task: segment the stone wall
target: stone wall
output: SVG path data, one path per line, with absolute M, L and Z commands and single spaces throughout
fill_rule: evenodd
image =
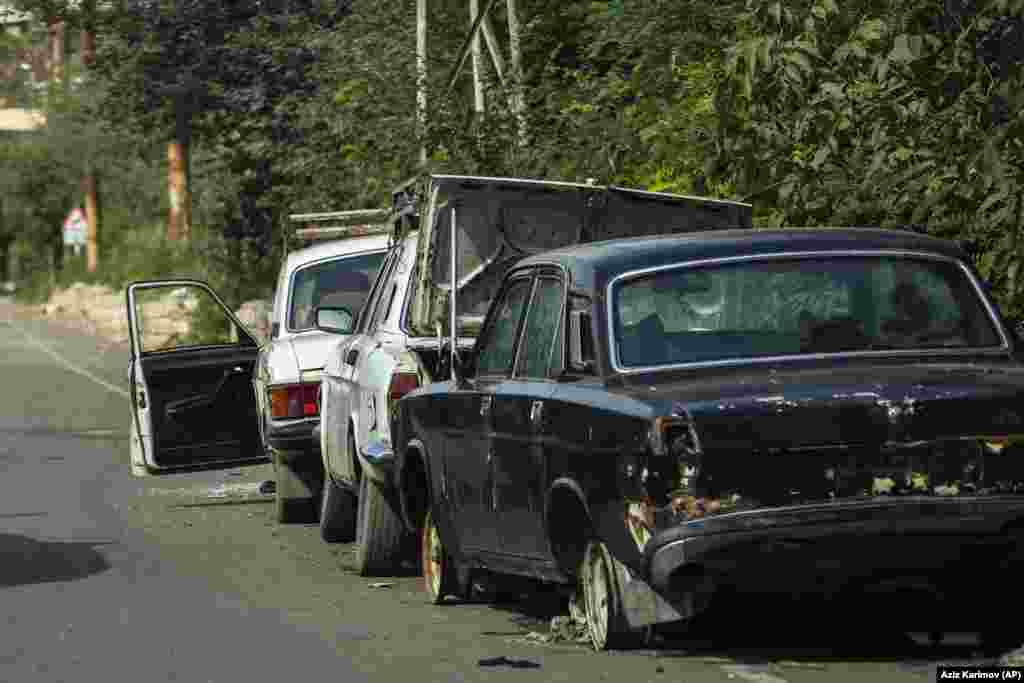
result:
M 55 291 L 41 309 L 45 316 L 78 324 L 110 342 L 128 343 L 127 301 L 124 290 L 115 291 L 105 286 L 76 283 L 69 288 Z M 196 304 L 186 288 L 179 288 L 143 305 L 141 312 L 145 332 L 144 347 L 155 348 L 172 344 L 175 336 L 184 336 L 189 333 L 191 316 Z M 254 300 L 244 303 L 234 314 L 261 345 L 269 338 L 269 325 L 270 302 Z

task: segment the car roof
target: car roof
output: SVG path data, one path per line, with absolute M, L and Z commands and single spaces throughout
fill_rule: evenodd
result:
M 373 251 L 385 251 L 389 245 L 389 235 L 380 234 L 334 240 L 292 252 L 287 257 L 287 270 L 290 271 L 305 264 L 333 257 L 352 255 L 362 252 Z
M 785 229 L 739 229 L 617 239 L 571 246 L 548 251 L 525 258 L 516 265 L 515 269 L 546 264 L 564 267 L 572 273 L 574 289 L 594 290 L 619 273 L 686 261 L 789 252 L 870 250 L 895 250 L 933 253 L 961 260 L 965 255 L 955 243 L 906 230 L 887 230 L 871 228 L 789 228 Z

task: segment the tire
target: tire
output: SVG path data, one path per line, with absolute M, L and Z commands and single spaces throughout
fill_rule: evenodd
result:
M 303 523 L 317 522 L 317 502 L 315 498 L 293 496 L 295 491 L 304 491 L 305 486 L 297 473 L 275 455 L 273 459 L 275 463 L 276 476 L 275 499 L 275 514 L 277 522 L 282 524 Z
M 422 529 L 421 552 L 424 586 L 430 601 L 435 605 L 443 603 L 447 596 L 454 596 L 464 601 L 467 599 L 467 592 L 460 584 L 457 568 L 453 560 L 443 545 L 432 511 L 428 511 Z
M 587 543 L 578 577 L 581 592 L 584 598 L 583 611 L 586 617 L 587 628 L 594 650 L 631 649 L 643 643 L 644 631 L 630 627 L 626 618 L 623 603 L 623 583 L 626 577 L 626 568 L 612 556 L 603 543 L 592 540 Z
M 328 543 L 349 543 L 355 540 L 358 509 L 358 502 L 354 493 L 346 487 L 341 486 L 334 482 L 329 472 L 325 472 L 325 481 L 321 498 L 320 519 L 320 531 L 322 539 Z
M 407 547 L 406 538 L 407 534 L 400 516 L 393 510 L 378 485 L 370 481 L 369 477 L 364 472 L 361 478 L 358 506 L 357 535 L 357 567 L 360 575 L 365 576 L 394 575 L 398 572 Z

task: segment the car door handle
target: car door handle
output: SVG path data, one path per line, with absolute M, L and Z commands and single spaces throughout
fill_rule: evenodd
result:
M 243 366 L 236 366 L 235 367 L 231 369 L 230 374 L 245 374 L 246 372 Z
M 480 415 L 485 416 L 489 414 L 491 408 L 492 398 L 491 396 L 486 395 L 481 398 Z
M 544 405 L 542 401 L 536 400 L 532 402 L 530 416 L 531 423 L 535 426 L 539 426 L 542 418 Z
M 355 365 L 359 355 L 359 349 L 351 349 L 348 353 L 346 357 L 346 364 L 351 365 Z

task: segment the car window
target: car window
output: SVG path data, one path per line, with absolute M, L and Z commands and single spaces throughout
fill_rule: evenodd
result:
M 494 312 L 487 329 L 477 343 L 476 374 L 480 376 L 493 375 L 507 375 L 511 369 L 514 359 L 516 338 L 522 316 L 530 291 L 532 282 L 532 278 L 523 278 L 514 281 L 507 287 L 500 301 L 495 304 Z
M 180 348 L 237 345 L 248 339 L 238 328 L 227 312 L 205 288 L 195 285 L 168 285 L 135 289 L 133 314 L 142 352 L 168 351 Z
M 540 278 L 537 283 L 525 320 L 518 357 L 516 375 L 529 378 L 540 379 L 547 378 L 556 346 L 556 341 L 561 327 L 563 292 L 561 282 L 553 278 Z
M 298 270 L 294 275 L 288 322 L 290 330 L 297 331 L 315 328 L 314 309 L 319 306 L 347 307 L 354 316 L 359 313 L 371 288 L 372 283 L 385 256 L 385 251 L 341 258 L 314 264 Z
M 388 293 L 393 290 L 392 276 L 400 259 L 400 255 L 396 253 L 395 257 L 389 262 L 378 287 L 374 293 L 374 297 L 367 308 L 367 314 L 366 323 L 361 333 L 372 334 L 384 319 L 384 314 L 389 306 Z
M 376 302 L 379 298 L 380 294 L 388 280 L 392 268 L 397 259 L 395 251 L 388 255 L 381 268 L 373 284 L 369 295 L 361 311 L 355 328 L 356 334 L 363 334 L 368 328 L 370 323 Z
M 835 256 L 815 259 L 811 268 L 806 258 L 761 259 L 697 268 L 679 267 L 624 282 L 614 293 L 616 343 L 621 363 L 626 366 L 646 366 L 763 356 L 794 355 L 852 351 L 950 349 L 999 346 L 1000 339 L 976 289 L 960 265 L 945 259 L 892 256 Z

